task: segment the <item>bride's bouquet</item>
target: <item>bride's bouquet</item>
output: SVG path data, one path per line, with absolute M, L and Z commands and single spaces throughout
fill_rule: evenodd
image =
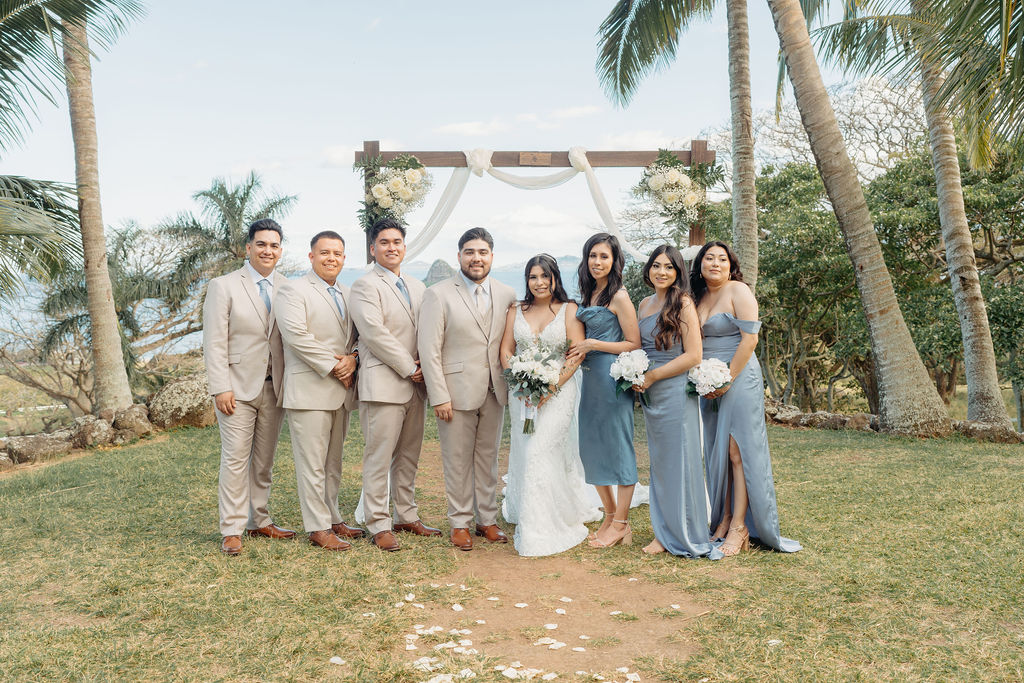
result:
M 693 393 L 704 396 L 732 383 L 732 377 L 728 364 L 716 358 L 703 359 L 700 364 L 690 369 L 688 375 L 690 384 L 693 388 Z M 718 411 L 718 400 L 713 398 L 712 405 L 713 410 Z
M 523 401 L 523 434 L 530 434 L 535 432 L 534 422 L 539 404 L 544 397 L 552 394 L 556 391 L 559 375 L 564 363 L 564 355 L 568 348 L 567 343 L 551 344 L 538 340 L 531 344 L 522 346 L 509 360 L 509 367 L 502 372 L 514 395 Z
M 645 374 L 649 367 L 650 363 L 648 355 L 641 349 L 620 353 L 610 367 L 610 376 L 616 380 L 616 393 L 618 394 L 631 389 L 633 385 L 643 386 L 645 381 Z M 644 392 L 639 392 L 641 400 L 644 404 L 649 406 L 649 400 Z

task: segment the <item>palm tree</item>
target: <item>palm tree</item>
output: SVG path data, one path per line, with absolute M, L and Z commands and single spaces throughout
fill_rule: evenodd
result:
M 806 21 L 799 0 L 768 0 L 791 84 L 818 168 L 844 238 L 846 248 L 853 267 L 868 328 L 878 378 L 881 426 L 890 431 L 917 434 L 946 434 L 952 429 L 948 414 L 915 348 L 895 295 L 856 170 L 849 158 L 811 44 Z
M 848 16 L 845 22 L 824 29 L 820 35 L 823 55 L 852 71 L 862 73 L 884 73 L 906 65 L 916 69 L 921 85 L 936 183 L 941 234 L 945 245 L 947 268 L 960 325 L 968 393 L 968 418 L 1011 429 L 1012 425 L 1001 395 L 991 332 L 974 251 L 974 245 L 965 210 L 957 146 L 952 119 L 947 108 L 941 104 L 938 95 L 943 86 L 943 73 L 919 46 L 927 42 L 947 17 L 936 13 L 923 0 L 911 0 L 898 7 L 892 2 L 865 2 L 854 10 L 864 16 Z M 987 139 L 985 134 L 974 134 L 972 139 Z M 988 150 L 976 150 L 988 157 Z M 969 123 L 980 125 L 974 118 Z
M 78 241 L 77 218 L 73 190 L 65 184 L 33 180 L 15 176 L 0 176 L 0 299 L 11 298 L 23 289 L 25 276 L 41 281 L 49 281 L 68 263 L 80 260 L 80 245 Z
M 244 262 L 249 223 L 261 218 L 283 218 L 295 204 L 298 196 L 269 194 L 264 190 L 260 176 L 251 172 L 237 187 L 224 178 L 215 178 L 209 188 L 195 193 L 192 198 L 200 204 L 199 216 L 189 212 L 182 213 L 161 226 L 161 232 L 184 242 L 183 250 L 179 258 L 177 268 L 179 280 L 207 280 L 238 268 Z
M 624 107 L 628 104 L 644 76 L 652 70 L 665 67 L 674 60 L 681 32 L 695 19 L 710 19 L 716 0 L 619 0 L 600 27 L 598 73 L 610 98 Z M 729 43 L 729 73 L 731 98 L 733 171 L 732 176 L 733 246 L 743 266 L 744 276 L 753 288 L 756 284 L 758 271 L 758 236 L 756 206 L 754 147 L 749 65 L 749 42 L 746 0 L 726 0 Z

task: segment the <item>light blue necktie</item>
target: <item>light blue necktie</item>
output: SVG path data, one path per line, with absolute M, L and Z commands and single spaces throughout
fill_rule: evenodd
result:
M 399 277 L 396 282 L 396 286 L 403 295 L 407 302 L 407 303 L 411 309 L 411 298 L 408 290 L 402 278 Z
M 269 313 L 271 309 L 271 301 L 266 290 L 270 283 L 269 283 L 268 279 L 264 278 L 258 281 L 259 293 L 265 305 L 268 312 Z
M 342 300 L 339 296 L 338 290 L 334 286 L 330 286 L 326 289 L 328 289 L 340 314 L 343 320 L 345 318 L 345 314 L 344 307 Z

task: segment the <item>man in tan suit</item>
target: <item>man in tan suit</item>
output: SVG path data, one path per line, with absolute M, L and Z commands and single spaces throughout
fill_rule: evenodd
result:
M 395 220 L 381 219 L 370 230 L 371 250 L 375 263 L 373 269 L 352 284 L 352 316 L 358 329 L 361 366 L 358 378 L 360 421 L 365 441 L 363 464 L 363 501 L 366 524 L 375 545 L 382 550 L 393 551 L 400 549 L 393 531 L 402 531 L 424 536 L 439 536 L 441 531 L 422 524 L 415 500 L 415 481 L 422 442 L 425 416 L 423 374 L 419 367 L 416 332 L 417 316 L 426 286 L 418 279 L 402 277 L 401 265 L 405 255 L 405 228 Z M 394 505 L 394 524 L 389 503 L 389 473 L 390 477 L 390 500 Z
M 302 277 L 282 284 L 275 305 L 277 320 L 281 333 L 285 358 L 283 404 L 289 420 L 299 499 L 304 527 L 312 544 L 330 550 L 341 551 L 352 546 L 346 539 L 362 537 L 364 530 L 347 526 L 342 520 L 338 506 L 344 444 L 350 413 L 356 403 L 355 376 L 358 356 L 354 351 L 356 333 L 351 318 L 348 289 L 336 281 L 345 261 L 345 241 L 336 232 L 324 231 L 313 237 L 309 257 L 313 270 Z
M 246 249 L 247 260 L 241 269 L 210 280 L 203 310 L 203 335 L 204 357 L 210 392 L 214 399 L 221 440 L 221 457 L 218 492 L 220 527 L 222 539 L 221 552 L 237 556 L 242 550 L 241 536 L 243 532 L 273 538 L 292 538 L 296 532 L 275 526 L 267 510 L 274 457 L 284 412 L 278 407 L 283 365 L 280 335 L 271 312 L 275 277 L 274 269 L 282 254 L 280 225 L 271 219 L 261 219 L 249 225 Z
M 507 542 L 507 537 L 497 524 L 497 457 L 507 395 L 507 389 L 499 359 L 499 350 L 507 309 L 517 299 L 513 289 L 489 277 L 493 255 L 493 238 L 484 228 L 473 228 L 460 237 L 458 259 L 461 272 L 427 290 L 421 311 L 418 341 L 423 371 L 430 401 L 438 421 L 452 543 L 461 550 L 473 549 L 469 526 L 476 514 L 475 533 L 490 542 Z

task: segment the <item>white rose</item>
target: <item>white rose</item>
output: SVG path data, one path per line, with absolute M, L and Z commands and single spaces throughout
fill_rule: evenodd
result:
M 371 187 L 371 193 L 375 198 L 380 199 L 384 197 L 388 194 L 387 189 L 383 184 L 377 183 Z
M 394 202 L 390 196 L 385 196 L 378 199 L 378 204 L 381 208 L 386 209 L 393 207 Z
M 693 181 L 688 175 L 680 173 L 679 185 L 684 188 L 691 188 L 693 185 Z
M 388 180 L 387 185 L 387 189 L 393 192 L 398 193 L 405 185 L 401 178 L 395 177 Z
M 693 207 L 699 202 L 699 198 L 697 194 L 693 191 L 689 191 L 684 194 L 682 198 L 684 205 L 688 207 Z
M 666 173 L 665 178 L 668 184 L 679 184 L 682 176 L 679 171 L 674 168 L 670 168 Z
M 681 194 L 677 191 L 668 191 L 662 195 L 662 199 L 665 204 L 668 205 L 674 204 L 680 200 Z
M 665 184 L 665 178 L 659 174 L 655 174 L 649 178 L 647 184 L 650 189 L 656 191 L 661 189 Z
M 413 193 L 406 187 L 404 186 L 397 191 L 398 196 L 403 200 L 407 201 L 413 198 Z
M 404 174 L 407 182 L 414 185 L 419 183 L 422 179 L 422 172 L 418 169 L 407 169 Z

